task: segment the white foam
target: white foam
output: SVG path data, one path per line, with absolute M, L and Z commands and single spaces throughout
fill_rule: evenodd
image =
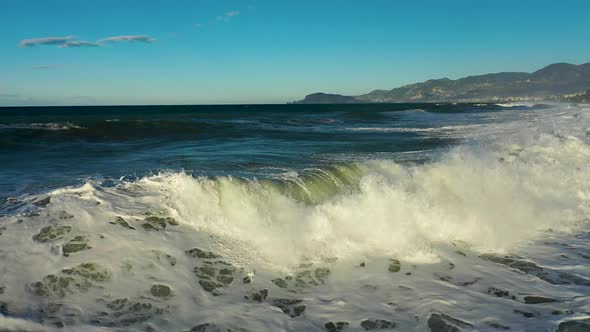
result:
M 501 107 L 509 108 L 516 107 L 532 107 L 536 104 L 535 103 L 529 102 L 511 102 L 509 103 L 500 103 L 494 104 Z
M 344 129 L 344 130 L 357 131 L 363 131 L 372 132 L 370 131 L 379 132 L 449 132 L 460 131 L 473 130 L 479 127 L 482 127 L 482 125 L 455 125 L 453 126 L 448 126 L 434 127 L 422 128 L 400 127 L 353 127 Z

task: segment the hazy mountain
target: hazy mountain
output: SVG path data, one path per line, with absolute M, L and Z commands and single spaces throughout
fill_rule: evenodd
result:
M 310 95 L 297 103 L 316 103 L 387 102 L 472 102 L 541 99 L 552 96 L 576 93 L 587 90 L 590 86 L 590 63 L 579 65 L 564 63 L 555 63 L 533 73 L 517 72 L 506 72 L 472 76 L 454 80 L 446 78 L 429 80 L 425 82 L 408 85 L 390 90 L 375 90 L 367 94 L 351 97 L 321 94 L 321 97 L 315 97 L 319 94 Z

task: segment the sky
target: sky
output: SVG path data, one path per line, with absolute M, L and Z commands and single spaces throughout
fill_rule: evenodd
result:
M 504 71 L 534 71 L 554 62 L 590 63 L 590 1 L 586 0 L 412 0 L 84 0 L 0 0 L 0 106 L 23 105 L 212 104 L 255 103 L 282 103 L 300 99 L 307 94 L 317 92 L 359 95 L 377 89 L 389 89 L 434 78 L 446 77 L 454 79 L 470 75 Z

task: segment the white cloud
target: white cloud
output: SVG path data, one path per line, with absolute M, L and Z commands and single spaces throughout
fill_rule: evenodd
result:
M 58 68 L 66 66 L 62 64 L 47 64 L 45 65 L 41 65 L 33 66 L 32 69 L 40 70 L 51 69 Z
M 151 43 L 157 40 L 147 35 L 129 35 L 127 36 L 115 36 L 102 39 L 97 42 L 100 43 L 122 42 L 120 41 L 132 42 L 137 41 L 147 43 Z
M 30 47 L 36 45 L 62 45 L 66 43 L 74 38 L 74 36 L 66 36 L 64 37 L 52 37 L 38 38 L 26 39 L 22 40 L 19 44 L 20 47 Z
M 95 42 L 83 41 L 69 41 L 57 46 L 61 48 L 81 47 L 97 47 L 102 45 L 100 44 Z
M 34 66 L 31 68 L 41 70 L 45 69 L 49 69 L 59 67 L 55 65 L 37 65 L 39 66 Z
M 62 48 L 98 47 L 107 43 L 124 42 L 135 42 L 152 43 L 157 40 L 147 35 L 125 35 L 123 36 L 115 36 L 104 38 L 95 42 L 80 40 L 75 40 L 74 36 L 57 37 L 35 38 L 22 40 L 19 44 L 20 47 L 31 47 L 35 45 L 52 45 Z
M 240 12 L 236 10 L 228 12 L 227 12 L 222 15 L 217 17 L 217 20 L 228 22 L 233 17 L 240 15 Z

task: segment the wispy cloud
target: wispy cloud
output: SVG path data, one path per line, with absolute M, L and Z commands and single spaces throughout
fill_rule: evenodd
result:
M 20 47 L 31 47 L 37 45 L 62 45 L 66 43 L 74 38 L 74 36 L 66 36 L 64 37 L 52 37 L 38 38 L 26 39 L 22 40 L 19 44 Z
M 224 14 L 217 17 L 217 20 L 228 22 L 231 18 L 236 16 L 240 15 L 240 12 L 236 10 L 232 11 L 231 11 L 224 13 Z
M 97 47 L 102 45 L 96 42 L 84 41 L 69 41 L 57 46 L 61 48 L 81 47 Z
M 122 41 L 128 42 L 133 42 L 137 41 L 138 42 L 151 43 L 157 40 L 147 35 L 129 35 L 127 36 L 115 36 L 102 39 L 97 42 L 99 43 L 123 42 Z
M 33 66 L 32 69 L 39 70 L 53 69 L 56 68 L 64 67 L 66 65 L 60 64 L 48 64 L 44 65 L 41 65 Z
M 56 68 L 59 66 L 53 65 L 36 65 L 38 66 L 33 66 L 32 69 L 41 70 Z
M 124 42 L 135 42 L 152 43 L 157 40 L 147 35 L 123 35 L 121 36 L 114 36 L 101 39 L 95 42 L 80 40 L 76 40 L 74 36 L 56 37 L 35 38 L 22 40 L 19 44 L 20 47 L 31 47 L 37 45 L 49 45 L 56 46 L 60 48 L 70 48 L 93 47 L 98 47 L 109 43 Z

